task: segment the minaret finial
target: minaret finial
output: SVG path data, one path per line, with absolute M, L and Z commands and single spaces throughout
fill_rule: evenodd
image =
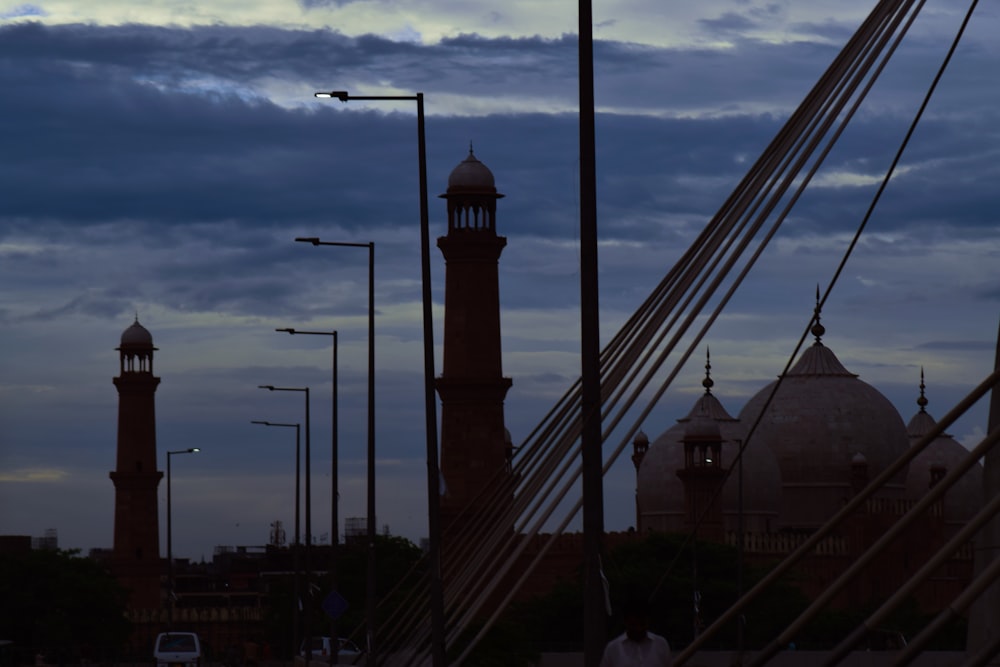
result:
M 928 401 L 925 396 L 924 368 L 921 366 L 920 379 L 920 383 L 919 388 L 920 390 L 920 394 L 917 400 L 917 403 L 920 408 L 920 412 L 926 412 L 925 408 L 928 403 Z
M 814 323 L 811 329 L 811 333 L 815 336 L 815 345 L 821 345 L 821 338 L 825 333 L 825 328 L 821 323 L 820 319 L 821 315 L 820 296 L 820 290 L 819 285 L 817 282 L 816 291 L 816 304 L 814 310 Z
M 714 385 L 714 381 L 711 378 L 710 348 L 706 346 L 705 378 L 702 382 L 703 387 L 705 388 L 706 394 L 711 394 L 711 389 Z

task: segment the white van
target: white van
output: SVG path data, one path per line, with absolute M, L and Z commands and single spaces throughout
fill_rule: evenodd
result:
M 198 635 L 192 632 L 167 632 L 158 635 L 154 648 L 154 657 L 157 667 L 198 667 L 201 662 L 202 653 L 200 641 Z
M 359 662 L 362 652 L 353 641 L 345 638 L 339 638 L 339 651 L 335 663 L 340 664 L 364 664 Z M 313 660 L 329 661 L 332 654 L 332 642 L 330 637 L 311 637 L 310 648 Z M 300 647 L 300 656 L 306 656 L 306 642 L 304 639 Z

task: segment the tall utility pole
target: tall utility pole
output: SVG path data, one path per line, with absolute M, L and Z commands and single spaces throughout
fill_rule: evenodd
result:
M 585 667 L 598 667 L 603 653 L 606 636 L 605 596 L 601 572 L 601 552 L 604 529 L 601 430 L 600 357 L 598 285 L 598 247 L 596 206 L 596 167 L 592 16 L 590 0 L 579 0 L 579 115 L 580 149 L 581 338 L 581 413 L 584 555 L 584 633 Z

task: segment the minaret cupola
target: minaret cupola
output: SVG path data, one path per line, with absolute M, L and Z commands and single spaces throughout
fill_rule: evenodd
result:
M 159 348 L 154 347 L 151 333 L 140 324 L 137 315 L 134 323 L 122 333 L 119 347 L 115 349 L 120 352 L 121 374 L 137 372 L 153 374 L 153 352 Z
M 484 231 L 496 234 L 496 201 L 505 196 L 497 192 L 494 177 L 489 168 L 476 158 L 470 144 L 468 157 L 453 169 L 448 179 L 448 187 L 446 193 L 439 196 L 447 200 L 449 234 L 455 231 Z

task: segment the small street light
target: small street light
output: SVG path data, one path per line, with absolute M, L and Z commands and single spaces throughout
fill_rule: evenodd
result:
M 311 546 L 312 542 L 311 523 L 311 442 L 310 411 L 310 387 L 279 387 L 272 385 L 258 385 L 258 388 L 270 391 L 280 391 L 303 392 L 305 396 L 305 460 L 304 464 L 305 474 L 305 572 L 307 603 L 303 605 L 303 618 L 306 640 L 306 664 L 311 660 L 312 653 L 311 642 L 310 605 L 308 601 L 310 592 L 311 566 Z
M 173 629 L 173 615 L 175 599 L 173 569 L 172 540 L 172 509 L 171 486 L 171 456 L 179 454 L 186 454 L 199 452 L 200 448 L 190 448 L 182 450 L 167 451 L 167 543 L 168 575 L 168 631 Z
M 331 566 L 331 589 L 336 593 L 338 584 L 339 513 L 339 473 L 338 469 L 339 451 L 338 390 L 338 334 L 337 330 L 329 331 L 306 331 L 293 328 L 277 328 L 276 332 L 285 332 L 291 335 L 299 334 L 306 335 L 320 335 L 331 336 L 333 340 L 332 349 L 332 423 L 331 450 L 331 552 L 330 556 Z M 337 630 L 337 618 L 331 618 L 331 637 L 339 637 Z
M 368 372 L 367 429 L 367 535 L 368 551 L 366 605 L 368 626 L 367 647 L 369 664 L 376 665 L 376 652 L 374 644 L 376 593 L 375 537 L 376 533 L 375 472 L 375 379 L 374 288 L 374 242 L 362 243 L 323 241 L 316 237 L 296 237 L 295 242 L 305 242 L 317 246 L 357 247 L 368 248 Z

